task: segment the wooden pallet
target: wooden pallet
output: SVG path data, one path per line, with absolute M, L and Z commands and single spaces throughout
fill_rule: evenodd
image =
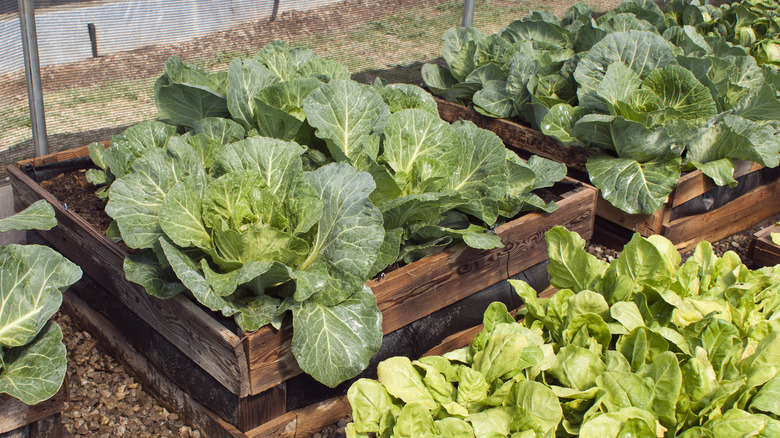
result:
M 148 385 L 193 424 L 202 415 L 212 426 L 199 426 L 215 436 L 242 436 L 272 421 L 284 422 L 290 400 L 286 383 L 301 373 L 290 351 L 291 325 L 288 320 L 279 331 L 266 327 L 251 333 L 243 333 L 232 321 L 210 311 L 181 295 L 164 301 L 150 296 L 139 286 L 126 280 L 122 266 L 126 252 L 64 206 L 32 179 L 28 163 L 22 162 L 8 168 L 14 192 L 15 208 L 19 210 L 40 199 L 46 199 L 54 206 L 59 225 L 52 230 L 39 233 L 55 248 L 80 266 L 111 297 L 108 301 L 123 305 L 131 317 L 142 322 L 167 343 L 167 347 L 138 340 L 136 348 L 159 376 L 149 380 Z M 560 185 L 559 209 L 552 214 L 530 213 L 495 229 L 506 247 L 489 251 L 474 250 L 461 245 L 390 272 L 384 278 L 369 281 L 383 315 L 383 331 L 386 336 L 477 293 L 490 286 L 542 263 L 547 259 L 544 233 L 554 225 L 563 225 L 589 239 L 592 235 L 596 190 L 572 180 Z M 76 158 L 88 156 L 86 147 L 57 154 L 61 157 Z M 167 359 L 174 356 L 192 365 L 187 369 L 177 368 L 176 362 Z M 54 156 L 39 159 L 47 163 L 66 164 Z M 205 409 L 214 415 L 199 414 Z M 65 307 L 74 310 L 79 304 Z
M 734 176 L 742 184 L 733 189 L 718 188 L 711 179 L 698 170 L 688 172 L 681 176 L 675 188 L 662 208 L 651 215 L 632 215 L 616 208 L 600 196 L 597 201 L 594 240 L 612 247 L 621 247 L 635 231 L 645 237 L 655 234 L 662 235 L 672 241 L 678 250 L 684 252 L 694 248 L 700 240 L 716 241 L 749 228 L 766 218 L 780 213 L 780 171 L 775 171 L 752 162 L 736 162 Z M 452 122 L 459 120 L 469 120 L 483 128 L 492 130 L 508 145 L 525 154 L 533 154 L 567 164 L 570 176 L 582 181 L 588 181 L 585 164 L 594 151 L 578 147 L 565 147 L 557 140 L 531 128 L 506 120 L 487 117 L 459 104 L 435 98 L 442 119 Z M 679 214 L 686 203 L 700 202 L 708 196 L 731 200 L 716 208 L 684 216 Z
M 750 252 L 752 256 L 753 262 L 756 267 L 771 266 L 780 265 L 780 246 L 774 244 L 771 239 L 771 233 L 780 233 L 780 224 L 774 224 L 754 233 L 751 243 Z
M 0 438 L 58 438 L 63 436 L 63 429 L 61 419 L 61 412 L 64 411 L 67 398 L 67 381 L 52 398 L 32 406 L 26 404 L 6 394 L 0 394 Z

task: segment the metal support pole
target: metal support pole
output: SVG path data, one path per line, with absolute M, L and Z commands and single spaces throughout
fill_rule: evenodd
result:
M 45 122 L 43 98 L 36 30 L 35 26 L 34 7 L 33 0 L 18 0 L 19 16 L 22 38 L 26 79 L 27 84 L 28 98 L 33 135 L 34 152 L 36 157 L 48 154 L 48 145 Z
M 473 22 L 475 2 L 475 0 L 464 0 L 464 6 L 462 23 L 462 27 L 471 27 Z

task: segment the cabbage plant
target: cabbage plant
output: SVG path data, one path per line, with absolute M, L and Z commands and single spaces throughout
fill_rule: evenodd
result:
M 67 368 L 66 348 L 62 341 L 62 330 L 50 318 L 60 307 L 63 291 L 81 278 L 82 272 L 77 266 L 52 249 L 44 246 L 11 244 L 0 248 L 0 393 L 5 393 L 29 405 L 34 405 L 50 398 L 61 388 Z M 0 220 L 0 232 L 11 230 L 48 230 L 57 225 L 53 208 L 45 200 L 40 200 L 19 213 Z
M 661 208 L 683 171 L 699 169 L 719 185 L 735 186 L 733 160 L 749 160 L 772 168 L 780 164 L 780 141 L 777 136 L 780 121 L 779 70 L 747 50 L 690 17 L 707 15 L 710 20 L 728 15 L 713 7 L 670 2 L 665 13 L 651 1 L 629 0 L 597 18 L 590 9 L 580 4 L 570 7 L 563 19 L 537 12 L 506 26 L 496 35 L 486 36 L 475 30 L 461 28 L 448 30 L 443 37 L 443 55 L 450 68 L 431 64 L 423 66 L 422 75 L 431 91 L 445 98 L 473 106 L 479 112 L 494 117 L 517 118 L 560 140 L 564 145 L 591 148 L 600 152 L 586 163 L 590 179 L 608 202 L 629 213 L 651 214 Z M 771 58 L 773 40 L 765 39 L 758 43 Z
M 382 342 L 381 317 L 372 292 L 364 286 L 384 236 L 381 213 L 367 199 L 375 186 L 371 176 L 348 165 L 335 163 L 304 173 L 301 156 L 305 149 L 292 142 L 256 136 L 224 145 L 214 157 L 213 166 L 207 168 L 197 149 L 181 136 L 173 136 L 160 148 L 149 148 L 133 162 L 131 171 L 111 184 L 106 212 L 115 219 L 124 243 L 140 252 L 125 257 L 125 269 L 128 279 L 144 286 L 151 295 L 166 299 L 185 290 L 206 307 L 234 318 L 244 331 L 253 331 L 269 323 L 279 327 L 286 311 L 292 311 L 294 332 L 291 349 L 302 369 L 331 387 L 363 370 Z
M 126 277 L 160 299 L 187 292 L 208 308 L 233 318 L 245 332 L 270 324 L 278 328 L 286 314 L 292 313 L 293 330 L 292 351 L 302 370 L 331 387 L 361 372 L 381 344 L 381 316 L 373 295 L 363 284 L 395 262 L 409 263 L 459 242 L 485 250 L 504 246 L 491 228 L 527 210 L 553 211 L 557 207 L 531 191 L 551 186 L 565 176 L 565 165 L 536 157 L 525 161 L 505 148 L 499 137 L 468 122 L 450 124 L 440 120 L 434 99 L 420 88 L 402 84 L 360 84 L 347 78 L 347 70 L 340 64 L 318 58 L 310 51 L 290 48 L 286 43 L 273 42 L 251 58 L 232 61 L 225 78 L 170 59 L 159 83 L 174 81 L 156 95 L 161 120 L 142 122 L 114 138 L 108 148 L 93 144 L 89 153 L 98 168 L 88 171 L 89 181 L 106 186 L 106 211 L 115 221 L 106 234 L 139 251 L 125 257 Z M 225 114 L 192 109 L 213 97 L 223 84 Z M 210 80 L 221 85 L 204 90 Z
M 499 437 L 575 436 L 599 438 L 638 437 L 687 437 L 776 436 L 780 431 L 777 390 L 780 383 L 780 326 L 778 322 L 780 267 L 750 271 L 732 251 L 716 258 L 709 243 L 700 242 L 691 258 L 681 264 L 681 257 L 669 241 L 657 235 L 646 239 L 636 234 L 615 260 L 607 264 L 584 251 L 585 240 L 561 227 L 555 227 L 546 234 L 551 263 L 548 268 L 552 284 L 561 289 L 551 298 L 542 299 L 524 282 L 509 280 L 526 307 L 513 317 L 502 303 L 492 303 L 483 316 L 484 329 L 464 348 L 438 356 L 424 357 L 415 361 L 398 356 L 378 364 L 378 380 L 360 379 L 347 392 L 353 411 L 353 422 L 347 426 L 347 436 L 398 436 Z

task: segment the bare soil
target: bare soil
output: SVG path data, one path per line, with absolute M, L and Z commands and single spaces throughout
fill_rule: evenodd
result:
M 86 169 L 61 174 L 51 179 L 40 182 L 41 187 L 51 193 L 69 210 L 83 218 L 104 235 L 112 220 L 104 211 L 105 202 L 98 197 L 96 193 L 98 187 L 87 181 L 85 174 Z

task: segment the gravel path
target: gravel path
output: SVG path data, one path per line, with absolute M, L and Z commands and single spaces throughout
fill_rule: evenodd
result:
M 202 437 L 201 433 L 185 424 L 176 414 L 167 410 L 127 373 L 123 366 L 102 350 L 100 345 L 88 333 L 75 327 L 66 315 L 58 315 L 56 319 L 62 326 L 68 351 L 68 372 L 70 380 L 70 401 L 63 417 L 64 428 L 75 437 L 83 436 L 103 438 L 116 437 Z M 747 253 L 752 235 L 759 226 L 712 244 L 716 252 L 720 256 L 727 250 L 734 250 L 749 267 L 753 265 Z M 343 419 L 337 424 L 326 428 L 312 437 L 329 438 L 344 437 L 344 430 L 347 420 Z M 587 248 L 589 252 L 605 260 L 613 260 L 619 252 L 594 244 L 589 244 Z

